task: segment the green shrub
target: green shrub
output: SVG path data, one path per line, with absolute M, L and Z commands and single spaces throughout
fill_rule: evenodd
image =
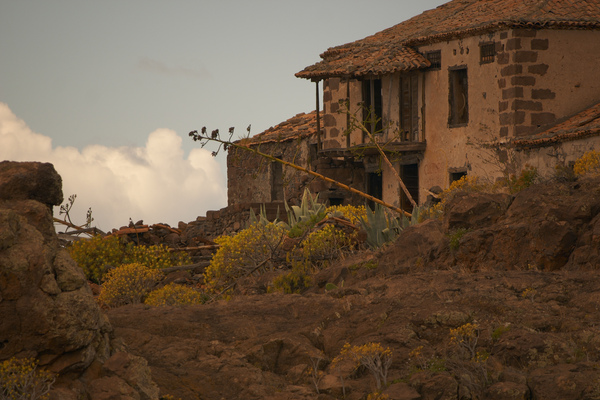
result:
M 292 262 L 292 268 L 290 272 L 280 275 L 273 280 L 273 288 L 278 291 L 288 294 L 297 293 L 301 293 L 311 286 L 312 280 L 310 273 L 310 263 L 306 262 Z
M 537 168 L 529 166 L 526 166 L 520 173 L 518 176 L 512 175 L 508 178 L 507 185 L 510 193 L 517 193 L 522 190 L 532 185 L 537 181 L 539 176 Z
M 13 357 L 1 363 L 0 364 L 0 399 L 13 400 L 44 400 L 49 398 L 49 392 L 55 380 L 55 376 L 51 373 L 47 371 L 37 369 L 37 361 L 32 358 L 17 359 Z
M 600 172 L 600 151 L 588 151 L 574 163 L 573 171 L 576 176 L 581 176 L 590 173 L 596 173 Z
M 282 241 L 286 232 L 284 228 L 279 225 L 269 223 L 264 225 L 254 224 L 232 236 L 221 236 L 214 241 L 220 245 L 205 273 L 205 282 L 210 291 L 216 292 L 224 289 L 238 278 L 261 268 L 267 268 L 271 266 L 271 261 L 280 257 Z
M 119 237 L 115 236 L 104 237 L 96 236 L 88 240 L 82 240 L 75 243 L 69 249 L 72 257 L 83 270 L 88 279 L 97 283 L 102 283 L 106 272 L 109 268 L 131 263 L 137 263 L 142 264 L 150 268 L 164 268 L 179 265 L 190 264 L 191 260 L 188 254 L 184 252 L 169 252 L 167 247 L 163 245 L 145 246 L 136 246 L 132 243 L 126 244 L 121 241 Z
M 459 228 L 448 234 L 450 241 L 450 248 L 455 251 L 459 249 L 460 245 L 460 241 L 464 235 L 470 231 L 469 229 L 463 228 Z
M 143 302 L 145 298 L 163 276 L 162 272 L 156 269 L 152 269 L 138 263 L 125 264 L 111 270 L 106 275 L 106 280 L 103 285 L 98 299 L 101 304 L 112 308 L 122 306 L 128 304 L 138 304 Z
M 184 305 L 203 304 L 208 300 L 208 296 L 201 292 L 187 286 L 171 283 L 159 289 L 154 290 L 149 293 L 144 303 L 151 306 L 177 306 Z

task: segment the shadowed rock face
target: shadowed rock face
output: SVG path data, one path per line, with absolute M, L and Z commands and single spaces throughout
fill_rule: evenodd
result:
M 62 181 L 51 164 L 0 162 L 0 360 L 16 357 L 35 357 L 42 367 L 59 374 L 54 398 L 68 398 L 86 394 L 93 395 L 95 385 L 83 385 L 80 377 L 93 383 L 101 378 L 119 385 L 114 387 L 104 385 L 103 393 L 121 393 L 124 385 L 128 386 L 133 398 L 158 398 L 158 390 L 151 380 L 145 360 L 118 351 L 119 347 L 112 343 L 112 327 L 95 300 L 83 272 L 64 249 L 59 247 L 54 230 L 51 207 L 62 202 Z M 106 368 L 115 357 L 128 359 L 118 368 Z M 137 373 L 127 375 L 128 368 L 134 368 Z
M 31 162 L 27 163 L 7 161 L 2 161 L 0 164 L 0 200 L 10 200 L 14 201 L 29 200 L 35 200 L 48 206 L 59 205 L 63 202 L 62 184 L 62 180 L 51 163 L 37 163 Z

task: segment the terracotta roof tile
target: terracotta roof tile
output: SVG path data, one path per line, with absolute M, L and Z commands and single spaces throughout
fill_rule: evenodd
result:
M 253 144 L 275 142 L 282 142 L 310 136 L 316 134 L 316 111 L 313 111 L 307 114 L 303 113 L 298 114 L 293 117 L 250 138 L 240 140 L 245 144 Z
M 557 143 L 575 140 L 590 136 L 600 136 L 600 103 L 599 103 L 563 121 L 558 123 L 549 129 L 537 134 L 525 137 L 514 139 L 511 143 L 516 147 L 524 147 L 531 148 L 548 146 Z
M 545 28 L 578 29 L 600 29 L 600 0 L 454 0 L 373 35 L 357 41 L 328 49 L 321 56 L 323 60 L 298 72 L 296 76 L 309 79 L 319 79 L 331 76 L 348 76 L 357 77 L 373 74 L 379 74 L 425 67 L 429 66 L 428 61 L 409 46 L 415 46 L 502 29 L 519 27 L 535 29 Z

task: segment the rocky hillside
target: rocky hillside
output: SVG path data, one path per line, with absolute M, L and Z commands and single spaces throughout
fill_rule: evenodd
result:
M 600 178 L 583 178 L 576 181 L 546 182 L 513 194 L 461 193 L 448 203 L 443 221 L 430 220 L 405 230 L 395 242 L 376 252 L 362 251 L 348 255 L 315 275 L 312 288 L 302 294 L 266 293 L 265 288 L 280 271 L 272 271 L 244 281 L 234 299 L 195 306 L 169 307 L 126 306 L 103 312 L 97 305 L 83 275 L 59 244 L 52 226 L 51 206 L 62 203 L 59 177 L 50 164 L 0 162 L 0 362 L 14 357 L 35 357 L 43 368 L 59 373 L 50 399 L 258 399 L 437 399 L 539 400 L 544 399 L 600 399 Z M 364 366 L 357 366 L 351 355 L 368 355 L 391 361 L 379 395 L 375 376 Z M 180 282 L 193 278 L 185 271 L 178 271 L 168 278 Z
M 366 399 L 377 390 L 375 377 L 364 367 L 356 369 L 348 361 L 335 369 L 331 363 L 347 343 L 357 347 L 373 341 L 392 351 L 392 361 L 382 399 L 481 399 L 500 400 L 535 399 L 600 399 L 600 178 L 587 178 L 572 182 L 549 182 L 528 188 L 516 195 L 473 193 L 462 193 L 449 203 L 443 221 L 431 220 L 405 230 L 395 242 L 378 252 L 363 251 L 338 261 L 315 277 L 315 287 L 301 295 L 267 294 L 236 295 L 233 299 L 200 306 L 150 308 L 143 306 L 128 306 L 112 310 L 108 314 L 117 336 L 124 338 L 131 353 L 146 358 L 161 392 L 185 399 Z M 261 293 L 276 272 L 247 282 L 242 293 Z

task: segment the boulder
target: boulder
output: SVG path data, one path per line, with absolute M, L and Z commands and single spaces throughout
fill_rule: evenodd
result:
M 51 163 L 2 161 L 0 164 L 0 200 L 10 200 L 14 201 L 27 200 L 35 200 L 43 204 L 51 206 L 55 205 L 59 205 L 63 202 L 62 183 L 61 178 Z
M 485 227 L 495 223 L 505 214 L 513 199 L 513 196 L 502 193 L 476 193 L 458 192 L 446 205 L 443 222 L 445 231 L 452 231 L 460 228 L 467 229 L 475 229 Z
M 83 273 L 64 248 L 60 247 L 54 230 L 51 207 L 62 202 L 61 179 L 51 164 L 0 162 L 0 316 L 0 361 L 15 357 L 32 357 L 38 360 L 41 367 L 57 374 L 58 378 L 50 395 L 50 399 L 71 399 L 84 398 L 101 399 L 125 398 L 138 399 L 158 399 L 158 390 L 152 381 L 145 359 L 124 353 L 110 354 L 119 348 L 111 336 L 112 328 L 108 319 L 99 307 Z M 104 365 L 100 373 L 93 373 L 99 365 Z M 119 364 L 118 359 L 127 359 L 126 365 Z

